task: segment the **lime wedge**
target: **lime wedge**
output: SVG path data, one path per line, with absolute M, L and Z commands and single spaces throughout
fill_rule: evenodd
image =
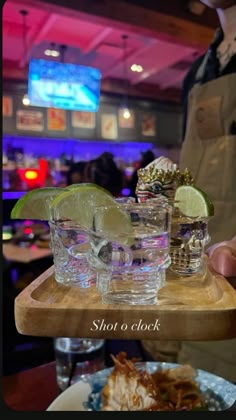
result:
M 66 185 L 66 190 L 69 190 L 77 188 L 86 188 L 91 186 L 95 187 L 95 188 L 100 190 L 111 196 L 113 195 L 109 192 L 109 191 L 102 187 L 94 183 L 78 183 L 74 184 L 71 184 L 67 186 Z
M 116 242 L 130 247 L 133 243 L 133 230 L 130 215 L 122 209 L 122 205 L 115 203 L 115 206 L 106 207 L 97 214 L 96 219 L 96 229 L 99 233 L 111 241 L 115 241 Z
M 54 220 L 58 220 L 69 219 L 79 223 L 83 226 L 89 228 L 92 226 L 93 214 L 95 206 L 104 205 L 116 205 L 116 201 L 110 193 L 96 184 L 85 183 L 81 183 L 75 187 L 69 186 L 70 188 L 66 189 L 64 192 L 53 199 L 50 205 L 51 211 L 51 215 Z
M 74 221 L 85 229 L 91 229 L 93 226 L 94 211 L 96 206 L 107 206 L 105 210 L 101 210 L 96 219 L 96 230 L 99 230 L 102 235 L 109 240 L 116 240 L 126 244 L 130 242 L 129 235 L 132 229 L 131 220 L 127 213 L 122 209 L 122 205 L 117 203 L 114 197 L 106 190 L 95 184 L 84 184 L 80 184 L 76 187 L 66 191 L 54 198 L 50 205 L 52 219 L 57 220 L 69 219 Z M 124 235 L 120 235 L 122 231 Z
M 41 220 L 50 220 L 50 202 L 57 196 L 64 192 L 66 189 L 58 187 L 46 187 L 44 188 L 38 188 L 25 193 L 16 203 L 12 209 L 10 217 L 13 219 L 18 219 Z
M 210 199 L 206 193 L 200 189 L 191 185 L 181 185 L 176 190 L 175 197 L 176 205 L 179 209 L 185 216 L 192 217 L 209 217 L 214 215 L 214 206 Z

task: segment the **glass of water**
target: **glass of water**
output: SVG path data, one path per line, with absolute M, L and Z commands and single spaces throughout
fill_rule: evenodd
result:
M 102 296 L 102 302 L 108 304 L 120 304 L 141 305 L 156 304 L 158 299 L 158 291 L 163 285 L 163 272 L 160 277 L 160 270 L 164 270 L 170 265 L 169 248 L 169 235 L 171 216 L 170 206 L 159 206 L 158 211 L 155 205 L 151 205 L 137 203 L 121 204 L 96 207 L 94 212 L 93 229 L 90 233 L 90 245 L 89 258 L 90 264 L 97 270 L 97 278 L 96 285 Z
M 102 339 L 78 338 L 59 337 L 54 339 L 54 348 L 56 364 L 56 373 L 57 383 L 60 390 L 63 391 L 70 386 L 79 380 L 85 375 L 93 373 L 104 368 L 105 364 L 104 365 L 105 347 L 104 348 L 105 341 Z
M 89 235 L 80 225 L 73 221 L 49 221 L 50 233 L 51 240 L 50 241 L 50 245 L 53 253 L 53 257 L 55 273 L 55 280 L 59 283 L 69 286 L 77 286 L 81 288 L 87 288 L 95 284 L 96 280 L 96 274 L 93 268 L 88 263 L 87 257 L 89 248 Z

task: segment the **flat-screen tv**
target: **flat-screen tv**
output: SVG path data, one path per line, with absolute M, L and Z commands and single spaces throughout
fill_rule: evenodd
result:
M 31 59 L 29 64 L 28 81 L 28 95 L 31 105 L 35 106 L 59 108 L 71 110 L 77 110 L 94 112 L 98 110 L 99 104 L 101 74 L 99 70 L 95 68 L 67 63 L 38 59 Z

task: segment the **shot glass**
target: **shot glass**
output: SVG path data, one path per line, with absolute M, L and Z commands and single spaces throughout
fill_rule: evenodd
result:
M 136 203 L 130 203 L 111 206 L 101 206 L 95 208 L 93 224 L 93 231 L 91 232 L 90 263 L 97 270 L 97 279 L 96 286 L 101 294 L 103 303 L 108 304 L 150 305 L 158 303 L 158 291 L 163 285 L 163 274 L 159 275 L 160 270 L 164 270 L 170 265 L 169 248 L 169 232 L 171 215 L 168 207 L 160 207 L 158 212 L 156 206 Z
M 57 282 L 67 286 L 76 286 L 82 288 L 88 288 L 95 284 L 96 280 L 96 274 L 93 268 L 89 264 L 87 259 L 89 247 L 89 234 L 81 228 L 81 226 L 72 221 L 49 221 L 50 233 L 50 245 L 52 250 L 55 272 L 55 279 Z
M 208 224 L 209 218 L 205 217 L 204 218 L 198 217 L 193 218 L 182 215 L 178 208 L 174 208 L 172 215 L 170 247 L 171 264 L 170 267 L 172 271 L 181 275 L 190 275 L 195 274 L 203 269 L 203 258 L 206 246 L 210 241 L 210 236 L 208 232 Z
M 159 197 L 150 199 L 146 201 L 146 204 L 152 204 L 157 206 L 171 206 L 172 212 L 170 234 L 170 251 L 171 263 L 169 269 L 175 273 L 184 276 L 195 274 L 203 269 L 203 258 L 206 246 L 210 241 L 210 236 L 208 230 L 208 224 L 209 218 L 205 217 L 188 217 L 182 214 L 177 205 L 178 203 L 172 199 L 161 196 L 160 195 Z
M 56 365 L 56 377 L 58 386 L 61 391 L 63 391 L 74 383 L 83 378 L 84 375 L 91 374 L 104 368 L 105 347 L 104 346 L 105 340 L 101 339 L 79 338 L 57 337 L 59 338 L 54 338 L 54 349 Z

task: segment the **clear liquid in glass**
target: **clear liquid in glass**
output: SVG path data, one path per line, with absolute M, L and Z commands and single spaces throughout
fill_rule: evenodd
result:
M 134 229 L 134 236 L 129 236 L 127 246 L 125 236 L 118 235 L 115 241 L 103 236 L 94 233 L 91 248 L 92 249 L 90 262 L 97 271 L 97 288 L 101 292 L 103 303 L 150 304 L 157 304 L 157 292 L 163 285 L 163 273 L 160 273 L 160 269 L 164 270 L 169 264 L 169 232 L 153 232 L 153 227 L 148 228 L 143 226 L 139 226 Z
M 82 339 L 62 337 L 54 340 L 56 367 L 56 372 L 58 387 L 63 391 L 71 385 L 81 379 L 84 375 L 93 373 L 104 368 L 104 340 L 100 339 L 80 338 Z
M 96 275 L 88 263 L 87 256 L 89 248 L 89 235 L 77 226 L 73 225 L 73 222 L 62 222 L 58 223 L 50 222 L 51 247 L 53 252 L 53 256 L 55 271 L 55 277 L 56 281 L 64 285 L 72 286 L 73 285 L 82 288 L 87 288 L 96 283 Z
M 205 247 L 210 242 L 210 237 L 208 233 L 208 222 L 207 218 L 191 218 L 173 213 L 171 227 L 170 250 L 171 264 L 170 269 L 177 273 L 187 275 L 194 274 L 201 270 L 202 266 Z

